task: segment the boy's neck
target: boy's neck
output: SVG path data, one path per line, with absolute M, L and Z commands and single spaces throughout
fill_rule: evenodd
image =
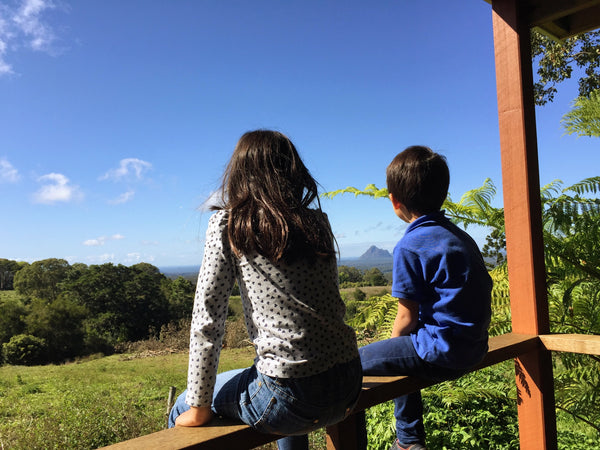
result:
M 407 213 L 410 214 L 404 219 L 407 223 L 411 223 L 423 216 L 420 214 L 416 214 L 411 212 Z

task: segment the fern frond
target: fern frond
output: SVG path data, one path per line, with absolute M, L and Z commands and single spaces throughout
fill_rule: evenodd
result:
M 594 137 L 600 137 L 600 89 L 590 93 L 589 97 L 579 97 L 573 102 L 571 111 L 564 115 L 561 122 L 566 131 L 566 134 L 575 134 L 579 137 L 583 136 Z
M 373 184 L 368 184 L 363 190 L 350 186 L 346 188 L 334 191 L 326 192 L 321 194 L 322 197 L 331 199 L 341 194 L 345 194 L 350 193 L 356 197 L 360 195 L 368 196 L 372 197 L 376 199 L 379 198 L 388 197 L 388 192 L 387 188 L 378 188 Z
M 388 294 L 385 295 L 372 297 L 365 301 L 363 306 L 354 317 L 349 324 L 356 329 L 363 330 L 376 331 L 378 336 L 389 337 L 397 311 L 397 299 Z
M 600 176 L 587 178 L 575 184 L 564 189 L 563 192 L 574 192 L 578 195 L 583 195 L 589 193 L 594 193 L 600 192 Z

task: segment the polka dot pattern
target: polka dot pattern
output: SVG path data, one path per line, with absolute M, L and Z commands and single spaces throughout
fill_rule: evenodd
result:
M 211 217 L 207 231 L 204 256 L 198 279 L 191 329 L 187 403 L 193 406 L 209 406 L 211 402 L 224 330 L 229 296 L 236 280 L 239 284 L 247 329 L 257 352 L 256 365 L 258 370 L 266 375 L 283 378 L 295 378 L 313 375 L 326 370 L 339 363 L 347 362 L 358 356 L 355 331 L 344 323 L 345 307 L 339 293 L 336 259 L 317 260 L 312 265 L 303 260 L 292 264 L 274 264 L 260 255 L 250 255 L 236 258 L 230 248 L 227 238 L 227 211 L 218 211 Z

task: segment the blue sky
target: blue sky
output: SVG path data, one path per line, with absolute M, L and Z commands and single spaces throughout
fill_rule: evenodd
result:
M 201 206 L 218 185 L 224 167 L 239 136 L 252 128 L 276 129 L 291 137 L 323 191 L 372 183 L 385 186 L 385 168 L 397 152 L 412 144 L 428 145 L 448 158 L 451 171 L 450 193 L 454 200 L 491 177 L 498 189 L 497 205 L 502 199 L 491 16 L 491 7 L 482 0 L 450 2 L 444 0 L 402 1 L 244 1 L 0 0 L 0 257 L 30 262 L 51 257 L 89 264 L 149 262 L 160 267 L 200 264 L 208 216 Z M 554 103 L 537 109 L 541 184 L 560 178 L 567 185 L 597 174 L 600 160 L 597 140 L 565 136 L 559 121 L 576 95 L 576 82 L 563 83 Z M 371 244 L 390 250 L 406 228 L 393 213 L 387 200 L 342 196 L 321 201 L 336 234 L 342 258 L 360 256 Z M 474 238 L 483 243 L 484 230 L 473 230 Z

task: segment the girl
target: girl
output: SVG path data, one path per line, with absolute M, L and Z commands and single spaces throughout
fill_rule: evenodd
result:
M 260 130 L 243 134 L 224 173 L 222 188 L 222 204 L 209 220 L 204 255 L 197 285 L 191 329 L 187 391 L 180 395 L 170 414 L 170 426 L 200 426 L 209 422 L 213 414 L 239 419 L 261 432 L 294 436 L 278 440 L 279 449 L 308 449 L 308 432 L 340 421 L 353 409 L 362 385 L 362 375 L 354 330 L 344 323 L 345 308 L 339 293 L 334 239 L 328 220 L 320 208 L 316 183 L 300 158 L 292 142 L 280 132 Z M 247 329 L 256 351 L 253 367 L 216 374 L 230 293 L 236 280 L 239 285 Z

